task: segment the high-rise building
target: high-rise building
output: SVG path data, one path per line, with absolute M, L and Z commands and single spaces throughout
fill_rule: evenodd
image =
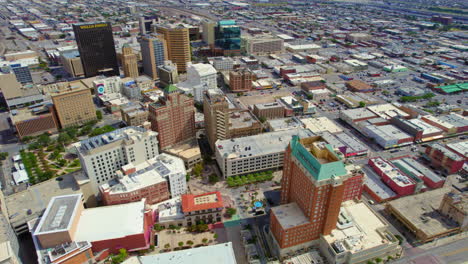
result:
M 92 97 L 90 89 L 85 88 L 69 86 L 66 90 L 59 91 L 50 94 L 52 101 L 54 105 L 55 112 L 59 121 L 61 128 L 67 128 L 67 127 L 83 125 L 85 123 L 96 119 L 96 109 Z
M 202 23 L 202 35 L 203 41 L 207 44 L 211 46 L 213 46 L 215 41 L 215 31 L 216 23 L 213 21 L 207 20 L 203 20 Z
M 140 16 L 139 22 L 140 34 L 143 35 L 147 34 L 147 33 L 151 32 L 151 29 L 152 25 L 156 24 L 157 20 L 157 17 L 155 16 L 142 16 L 141 18 Z
M 30 70 L 28 66 L 24 66 L 20 64 L 14 64 L 10 65 L 11 69 L 15 75 L 18 82 L 23 83 L 21 84 L 28 83 L 33 83 L 32 78 Z
M 231 91 L 235 92 L 246 91 L 250 91 L 252 88 L 253 75 L 252 72 L 247 69 L 241 69 L 243 70 L 239 70 L 231 71 L 229 74 L 229 84 Z
M 223 51 L 224 55 L 240 55 L 241 41 L 241 31 L 239 27 L 234 20 L 225 20 L 223 21 L 219 21 L 217 26 L 215 29 L 215 43 L 216 47 L 221 48 Z
M 207 135 L 208 141 L 212 150 L 215 151 L 215 144 L 217 140 L 221 140 L 254 135 L 262 133 L 262 125 L 249 111 L 236 109 L 231 107 L 225 95 L 220 93 L 215 90 L 209 90 L 204 94 L 203 103 L 205 126 L 205 128 Z
M 91 188 L 96 196 L 99 192 L 99 186 L 112 180 L 117 176 L 116 172 L 126 165 L 130 164 L 134 165 L 138 165 L 158 155 L 157 136 L 156 132 L 142 128 L 130 126 L 97 136 L 86 139 L 74 144 L 75 151 L 79 158 L 84 171 L 90 180 Z
M 177 65 L 173 63 L 169 60 L 165 61 L 164 60 L 164 65 L 160 66 L 158 66 L 158 74 L 160 81 L 162 85 L 166 86 L 170 84 L 175 84 L 179 82 L 179 78 L 177 70 Z
M 100 22 L 98 23 L 86 23 L 74 24 L 73 28 L 81 59 L 85 74 L 86 77 L 92 77 L 101 74 L 109 76 L 119 75 L 119 69 L 113 36 L 111 24 L 107 22 Z
M 191 61 L 190 41 L 189 34 L 189 29 L 182 26 L 178 26 L 174 27 L 167 25 L 158 25 L 156 28 L 157 33 L 162 34 L 167 44 L 167 50 L 168 58 L 177 65 L 178 72 L 186 72 L 187 68 L 187 63 Z
M 274 54 L 279 54 L 284 52 L 284 40 L 280 38 L 267 34 L 261 35 L 243 35 L 241 41 L 242 50 L 246 52 L 249 55 L 256 55 L 258 56 Z
M 152 130 L 157 131 L 160 148 L 164 149 L 186 141 L 195 137 L 195 124 L 194 101 L 193 99 L 179 92 L 177 88 L 173 85 L 168 85 L 164 91 L 164 97 L 159 99 L 159 102 L 151 103 L 149 106 L 149 118 Z
M 76 48 L 72 50 L 67 50 L 60 53 L 60 60 L 63 65 L 64 68 L 71 76 L 76 77 L 84 77 L 84 71 L 79 52 Z
M 316 244 L 321 236 L 329 235 L 336 227 L 342 202 L 347 200 L 360 199 L 363 185 L 363 174 L 360 169 L 353 165 L 346 166 L 339 155 L 325 142 L 318 136 L 300 139 L 295 135 L 286 150 L 283 168 L 283 174 L 281 190 L 281 205 L 271 209 L 270 228 L 273 243 L 280 254 L 286 251 L 295 250 Z
M 149 76 L 154 80 L 158 78 L 157 67 L 163 65 L 165 60 L 167 60 L 168 56 L 166 42 L 163 38 L 163 35 L 152 34 L 143 36 L 140 43 L 142 56 L 144 73 Z
M 176 86 L 187 94 L 192 94 L 196 102 L 203 102 L 203 94 L 208 90 L 212 90 L 217 89 L 217 72 L 215 68 L 210 64 L 198 63 L 196 64 L 188 63 L 187 72 L 187 81 L 181 83 Z
M 124 44 L 122 48 L 122 64 L 124 72 L 125 77 L 137 78 L 139 76 L 137 60 L 137 55 L 134 53 L 132 48 L 127 44 Z

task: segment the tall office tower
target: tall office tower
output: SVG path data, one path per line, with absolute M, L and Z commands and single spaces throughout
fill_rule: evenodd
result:
M 255 135 L 262 132 L 262 124 L 254 118 L 248 110 L 242 110 L 231 108 L 227 99 L 224 94 L 220 93 L 216 90 L 207 90 L 203 97 L 203 104 L 205 125 L 208 141 L 212 150 L 216 151 L 215 144 L 217 140 L 221 140 L 246 136 Z
M 164 91 L 165 96 L 158 102 L 149 105 L 149 120 L 151 123 L 152 130 L 157 131 L 160 149 L 165 149 L 172 146 L 186 141 L 195 137 L 194 99 L 179 92 L 177 88 L 173 85 L 168 85 Z
M 56 92 L 50 94 L 54 107 L 56 114 L 60 124 L 61 128 L 65 128 L 73 126 L 77 126 L 82 125 L 89 121 L 96 120 L 96 109 L 92 97 L 90 89 L 86 88 L 73 88 L 71 85 L 68 89 Z
M 213 46 L 215 41 L 215 31 L 216 23 L 213 21 L 207 20 L 203 20 L 202 23 L 202 30 L 203 30 L 202 34 L 202 38 L 204 42 L 211 46 Z
M 122 48 L 122 64 L 125 76 L 126 77 L 136 78 L 139 76 L 137 60 L 137 56 L 134 52 L 133 54 L 133 49 L 127 44 L 125 44 Z
M 240 55 L 241 41 L 241 31 L 239 27 L 234 20 L 226 20 L 222 21 L 219 21 L 217 26 L 215 29 L 215 43 L 216 47 L 222 49 L 225 56 L 232 55 Z
M 273 240 L 277 250 L 281 252 L 308 247 L 317 243 L 320 236 L 330 234 L 337 224 L 341 203 L 348 200 L 360 199 L 363 185 L 363 173 L 353 165 L 345 166 L 339 155 L 324 141 L 318 136 L 300 139 L 295 135 L 286 150 L 284 161 L 281 191 L 281 205 L 271 209 L 270 228 Z
M 177 65 L 173 63 L 169 60 L 165 61 L 164 60 L 164 65 L 160 66 L 158 66 L 158 74 L 160 81 L 162 85 L 166 86 L 170 84 L 175 84 L 179 82 L 179 78 L 177 70 Z
M 245 91 L 249 91 L 252 89 L 252 85 L 253 75 L 248 69 L 241 69 L 243 70 L 239 70 L 231 71 L 229 74 L 230 78 L 229 79 L 229 84 L 231 91 L 236 92 Z
M 147 33 L 151 32 L 151 29 L 152 25 L 156 24 L 157 20 L 157 17 L 155 16 L 143 16 L 139 18 L 139 24 L 140 34 L 143 35 L 147 34 Z
M 120 75 L 116 52 L 115 49 L 111 24 L 107 22 L 102 22 L 98 23 L 84 23 L 74 24 L 73 28 L 81 59 L 84 69 L 86 77 L 91 77 L 102 74 L 104 75 L 111 76 Z
M 33 82 L 30 70 L 28 66 L 23 66 L 20 64 L 13 64 L 9 66 L 14 74 L 15 74 L 17 81 L 23 84 L 26 83 L 31 83 Z
M 87 139 L 81 141 L 73 145 L 83 168 L 90 180 L 92 190 L 96 196 L 99 192 L 99 186 L 110 181 L 116 177 L 116 172 L 129 164 L 133 167 L 157 156 L 158 154 L 157 137 L 157 133 L 153 131 L 138 127 L 130 126 Z
M 163 65 L 165 60 L 168 58 L 166 42 L 162 35 L 154 34 L 150 34 L 152 35 L 147 35 L 143 36 L 140 43 L 143 62 L 144 73 L 149 76 L 155 81 L 158 77 L 157 67 Z
M 189 36 L 189 29 L 185 27 L 181 26 L 177 26 L 173 27 L 168 25 L 158 25 L 156 28 L 157 33 L 162 34 L 167 44 L 168 58 L 177 65 L 178 72 L 186 72 L 187 67 L 187 63 L 191 61 L 190 41 Z

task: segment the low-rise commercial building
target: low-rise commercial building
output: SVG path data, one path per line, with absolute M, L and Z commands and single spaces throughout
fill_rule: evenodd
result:
M 340 209 L 338 220 L 336 227 L 331 233 L 320 238 L 320 249 L 330 263 L 334 263 L 338 264 L 345 263 L 366 263 L 379 258 L 383 259 L 389 256 L 395 258 L 403 252 L 398 240 L 389 229 L 389 224 L 368 206 L 364 203 L 356 203 L 352 201 L 348 201 L 343 203 Z
M 206 224 L 220 222 L 222 221 L 222 212 L 224 208 L 223 200 L 220 191 L 216 191 L 214 192 L 206 193 L 197 195 L 189 194 L 182 195 L 182 211 L 184 214 L 187 227 L 188 226 L 195 225 L 198 223 L 202 222 Z
M 96 109 L 92 98 L 91 91 L 78 85 L 76 86 L 71 82 L 66 90 L 58 91 L 50 94 L 56 114 L 60 123 L 60 127 L 63 128 L 82 125 L 85 123 L 96 119 Z
M 385 149 L 399 146 L 412 144 L 415 138 L 405 132 L 392 125 L 382 125 L 378 126 L 374 125 L 368 125 L 361 130 L 363 134 L 374 139 L 376 143 L 380 145 L 381 147 Z
M 445 174 L 450 174 L 455 173 L 461 170 L 464 164 L 468 160 L 467 158 L 468 142 L 460 142 L 460 148 L 458 144 L 450 145 L 445 146 L 439 143 L 435 143 L 431 144 L 426 147 L 424 157 L 432 162 L 432 166 L 442 169 Z M 458 153 L 455 149 L 460 149 Z
M 407 120 L 403 118 L 398 117 L 394 117 L 391 119 L 391 123 L 404 131 L 412 136 L 416 142 L 422 142 L 429 141 L 442 138 L 443 136 L 443 131 L 440 129 L 425 122 L 420 119 L 411 119 Z
M 306 129 L 292 129 L 282 131 L 266 133 L 258 135 L 226 140 L 218 140 L 215 145 L 215 153 L 218 164 L 224 177 L 228 177 L 247 174 L 255 172 L 281 168 L 283 166 L 285 149 L 294 135 L 299 135 L 300 138 L 313 136 L 313 133 Z
M 348 89 L 354 92 L 359 92 L 366 93 L 373 92 L 374 90 L 374 88 L 370 85 L 362 81 L 358 80 L 351 80 L 345 83 Z
M 445 180 L 440 176 L 436 174 L 431 170 L 427 168 L 418 162 L 414 159 L 410 157 L 405 157 L 390 161 L 403 172 L 417 182 L 418 182 L 418 179 L 422 180 L 425 185 L 432 189 L 439 188 L 443 187 Z M 416 192 L 420 192 L 417 189 Z
M 398 196 L 404 196 L 412 194 L 415 192 L 416 182 L 401 171 L 394 165 L 386 160 L 379 157 L 369 159 L 368 163 L 373 169 L 381 178 L 383 182 L 389 186 L 392 190 L 396 192 Z
M 444 188 L 434 190 L 391 201 L 386 204 L 386 211 L 393 216 L 411 232 L 420 242 L 425 243 L 432 241 L 438 238 L 445 237 L 462 231 L 461 225 L 466 229 L 467 213 L 467 198 L 462 198 L 464 194 L 453 200 L 458 200 L 455 204 L 458 209 L 449 211 L 447 207 L 450 207 L 451 201 L 449 201 L 450 195 L 446 197 L 452 190 L 456 195 L 457 191 Z M 456 215 L 461 209 L 464 211 L 464 224 L 460 224 L 459 219 Z M 446 200 L 444 202 L 444 196 Z
M 10 118 L 12 123 L 19 138 L 22 138 L 26 136 L 37 136 L 44 133 L 54 133 L 58 131 L 59 125 L 58 121 L 55 116 L 53 112 L 53 105 L 50 104 L 46 106 L 41 104 L 31 109 L 29 108 L 10 110 Z
M 304 127 L 308 129 L 315 134 L 320 134 L 326 131 L 332 133 L 340 133 L 344 131 L 334 122 L 328 118 L 323 116 L 322 117 L 306 118 L 302 118 L 299 120 L 303 123 Z
M 141 126 L 146 122 L 148 121 L 148 110 L 144 109 L 140 104 L 132 104 L 134 103 L 123 106 L 120 109 L 122 121 L 128 126 Z
M 176 157 L 166 154 L 161 154 L 152 159 L 137 165 L 131 164 L 123 166 L 121 170 L 116 172 L 117 176 L 116 179 L 110 181 L 100 186 L 100 191 L 104 204 L 110 205 L 127 203 L 140 200 L 145 198 L 148 204 L 153 204 L 161 202 L 165 200 L 179 196 L 187 192 L 186 175 L 186 171 L 182 160 Z
M 179 144 L 170 148 L 164 150 L 164 152 L 175 156 L 183 160 L 186 169 L 188 170 L 192 169 L 195 165 L 202 162 L 203 160 L 201 153 L 200 148 L 196 139 L 193 139 L 183 144 Z
M 284 117 L 285 111 L 284 106 L 278 102 L 274 102 L 272 103 L 255 104 L 253 107 L 253 112 L 258 118 L 273 119 L 280 118 Z
M 280 38 L 276 37 L 272 35 L 262 34 L 264 35 L 257 35 L 253 36 L 247 35 L 243 35 L 241 39 L 241 48 L 249 55 L 262 56 L 272 54 L 280 54 L 284 52 L 284 40 Z

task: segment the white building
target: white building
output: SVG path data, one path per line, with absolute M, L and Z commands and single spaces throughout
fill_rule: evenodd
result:
M 95 92 L 95 94 L 99 95 L 115 93 L 119 93 L 121 92 L 122 82 L 121 78 L 117 76 L 109 77 L 100 76 L 94 81 L 93 81 Z
M 217 71 L 225 71 L 232 70 L 234 67 L 234 61 L 232 58 L 228 57 L 210 57 L 212 58 L 207 58 Z
M 202 64 L 204 63 L 193 64 L 189 63 L 187 67 L 187 81 L 177 84 L 177 87 L 186 93 L 189 93 L 193 95 L 195 101 L 200 102 L 203 100 L 203 93 L 204 91 L 217 89 L 217 72 L 215 68 L 210 64 Z
M 228 177 L 238 175 L 243 175 L 254 172 L 263 171 L 271 169 L 277 169 L 283 166 L 284 153 L 289 143 L 294 135 L 299 135 L 300 138 L 313 136 L 313 133 L 307 129 L 293 129 L 267 133 L 257 135 L 225 140 L 218 140 L 215 144 L 216 159 L 224 177 Z
M 116 177 L 116 171 L 121 169 L 124 166 L 130 163 L 137 165 L 155 157 L 159 154 L 158 149 L 157 133 L 143 128 L 130 126 L 84 140 L 74 144 L 73 146 L 80 159 L 83 169 L 89 178 L 93 192 L 97 195 L 99 192 L 99 185 L 106 183 Z

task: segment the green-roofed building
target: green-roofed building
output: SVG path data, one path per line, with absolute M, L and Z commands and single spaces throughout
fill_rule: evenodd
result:
M 454 84 L 451 85 L 441 86 L 439 86 L 435 88 L 440 92 L 447 94 L 462 92 L 467 91 L 468 89 L 468 82 L 464 83 Z
M 177 88 L 178 87 L 172 84 L 170 84 L 168 85 L 164 88 L 164 93 L 166 94 L 175 93 L 173 92 L 177 92 L 180 90 Z
M 271 239 L 274 252 L 280 256 L 315 245 L 321 236 L 329 235 L 336 228 L 342 202 L 361 198 L 364 176 L 359 166 L 351 165 L 345 165 L 341 154 L 335 152 L 329 144 L 320 136 L 301 138 L 294 136 L 285 152 L 281 193 L 281 205 L 271 209 L 270 226 Z

